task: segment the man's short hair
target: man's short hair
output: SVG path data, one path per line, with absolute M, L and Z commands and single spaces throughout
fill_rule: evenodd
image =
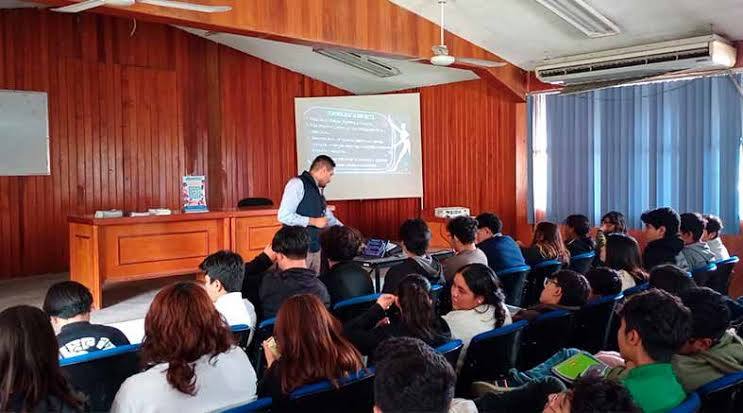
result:
M 493 234 L 501 233 L 503 225 L 501 220 L 496 214 L 487 212 L 486 213 L 482 213 L 476 217 L 478 229 L 484 228 L 488 228 Z
M 550 279 L 553 279 L 562 290 L 562 295 L 559 304 L 565 306 L 582 306 L 586 304 L 590 293 L 590 286 L 586 278 L 581 274 L 571 270 L 560 270 L 549 276 Z
M 574 214 L 576 215 L 571 215 L 566 218 L 565 223 L 569 228 L 570 226 L 578 236 L 583 237 L 587 236 L 590 231 L 590 222 L 588 218 L 584 215 Z
M 706 229 L 709 234 L 713 233 L 717 233 L 716 237 L 719 236 L 719 232 L 724 228 L 721 220 L 718 216 L 712 215 L 705 215 L 704 217 L 706 221 Z
M 598 267 L 590 270 L 585 274 L 585 276 L 589 283 L 592 293 L 597 296 L 611 296 L 619 294 L 622 290 L 622 285 L 621 278 L 618 271 L 607 267 Z
M 221 250 L 206 257 L 199 266 L 200 270 L 210 277 L 211 282 L 219 280 L 227 292 L 237 292 L 242 290 L 245 270 L 244 262 L 241 256 L 231 251 Z
M 374 384 L 375 405 L 384 413 L 422 412 L 439 413 L 447 413 L 454 394 L 456 379 L 455 371 L 444 357 L 419 339 L 410 337 L 389 338 L 381 343 L 375 351 L 376 373 Z
M 706 222 L 702 215 L 698 213 L 685 213 L 680 215 L 680 231 L 683 233 L 691 233 L 693 240 L 697 242 L 701 240 L 704 230 L 705 230 Z
M 667 207 L 663 207 L 644 212 L 641 216 L 641 219 L 643 223 L 650 225 L 657 229 L 664 227 L 666 228 L 666 232 L 665 236 L 668 237 L 678 234 L 680 223 L 680 218 L 677 212 L 673 208 Z
M 284 226 L 275 233 L 272 242 L 272 248 L 274 252 L 283 254 L 290 259 L 303 259 L 307 256 L 309 245 L 309 237 L 306 228 L 299 226 Z
M 336 165 L 333 159 L 326 155 L 318 155 L 313 161 L 310 167 L 310 171 L 316 170 L 320 168 L 324 167 L 328 169 L 335 169 Z
M 449 221 L 447 224 L 447 231 L 463 244 L 469 244 L 475 242 L 478 227 L 478 223 L 476 219 L 468 216 L 457 216 Z
M 662 290 L 674 295 L 678 296 L 685 291 L 697 286 L 695 282 L 689 273 L 672 264 L 663 264 L 655 267 L 651 270 L 649 277 L 649 282 L 651 287 Z
M 707 287 L 691 288 L 680 295 L 680 297 L 684 305 L 690 309 L 692 317 L 692 326 L 691 337 L 698 339 L 709 338 L 716 341 L 720 339 L 724 333 L 730 326 L 731 316 L 730 311 L 721 294 Z
M 409 219 L 404 221 L 399 230 L 399 236 L 408 251 L 418 256 L 422 256 L 426 254 L 426 250 L 428 249 L 432 235 L 430 230 L 426 222 L 420 219 Z
M 89 313 L 91 310 L 93 299 L 91 292 L 83 285 L 74 281 L 64 281 L 52 285 L 47 292 L 43 305 L 43 309 L 49 316 L 58 317 L 64 319 L 69 319 L 79 315 Z
M 642 411 L 635 403 L 633 398 L 629 391 L 618 381 L 597 377 L 588 376 L 578 379 L 574 384 L 570 394 L 570 413 L 579 413 L 614 412 L 631 413 L 641 413 Z
M 331 261 L 340 262 L 352 260 L 358 254 L 362 241 L 361 233 L 356 229 L 346 226 L 331 226 L 321 232 L 319 237 L 322 250 L 326 257 Z
M 644 349 L 650 358 L 657 362 L 668 363 L 672 357 L 690 337 L 692 325 L 691 311 L 684 305 L 679 298 L 667 292 L 655 288 L 647 291 L 631 296 L 620 309 L 618 314 L 625 323 L 625 334 L 635 330 L 640 337 Z

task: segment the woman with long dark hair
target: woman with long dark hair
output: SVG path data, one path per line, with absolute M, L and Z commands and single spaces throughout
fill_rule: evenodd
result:
M 612 234 L 618 233 L 619 234 L 627 234 L 627 228 L 625 218 L 622 213 L 615 211 L 610 211 L 601 218 L 601 224 L 596 233 L 596 249 L 600 251 L 606 244 L 606 236 Z
M 271 396 L 276 401 L 287 397 L 290 392 L 303 385 L 327 379 L 334 383 L 340 378 L 360 370 L 363 366 L 361 355 L 356 349 L 342 334 L 342 325 L 328 311 L 324 305 L 314 294 L 303 294 L 291 297 L 282 304 L 277 315 L 273 337 L 263 343 L 268 368 L 259 385 L 259 396 Z
M 443 317 L 450 328 L 454 339 L 459 339 L 463 341 L 463 348 L 458 361 L 457 368 L 460 368 L 471 339 L 478 334 L 507 325 L 512 322 L 510 313 L 505 305 L 505 297 L 495 272 L 488 266 L 481 264 L 469 264 L 456 273 L 451 290 L 451 298 L 453 310 Z
M 547 221 L 538 223 L 534 231 L 532 243 L 530 247 L 522 249 L 525 260 L 528 265 L 533 265 L 546 260 L 557 260 L 567 264 L 570 259 L 570 254 L 566 248 L 560 231 L 558 225 Z
M 622 282 L 622 291 L 637 285 L 648 281 L 648 275 L 642 268 L 642 263 L 640 250 L 637 241 L 628 235 L 617 233 L 606 235 L 606 245 L 601 252 L 601 261 L 608 267 L 618 271 Z
M 127 379 L 118 392 L 112 406 L 112 412 L 174 412 L 211 411 L 227 406 L 250 401 L 256 394 L 256 374 L 244 351 L 234 345 L 232 333 L 214 306 L 204 288 L 192 282 L 183 282 L 166 287 L 156 295 L 145 318 L 145 335 L 141 350 L 141 361 L 146 370 Z
M 428 280 L 417 274 L 411 274 L 401 280 L 397 288 L 397 295 L 387 294 L 382 294 L 375 304 L 363 314 L 346 324 L 344 330 L 345 334 L 363 355 L 372 355 L 377 345 L 387 338 L 405 336 L 418 338 L 435 348 L 451 340 L 451 333 L 449 327 L 443 319 L 435 315 L 433 301 L 430 292 L 431 286 Z
M 73 392 L 65 379 L 59 366 L 59 357 L 57 341 L 48 316 L 39 308 L 22 305 L 9 308 L 0 313 L 0 411 L 35 412 L 77 412 L 85 409 L 81 398 Z

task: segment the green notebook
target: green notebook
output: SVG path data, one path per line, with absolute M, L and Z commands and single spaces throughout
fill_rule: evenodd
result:
M 551 370 L 556 376 L 568 382 L 572 382 L 583 376 L 588 370 L 595 371 L 600 375 L 608 366 L 589 354 L 581 352 L 572 356 L 571 357 L 556 365 Z

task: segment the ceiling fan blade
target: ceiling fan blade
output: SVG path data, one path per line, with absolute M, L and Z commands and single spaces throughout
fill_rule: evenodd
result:
M 91 9 L 97 7 L 102 6 L 106 4 L 106 0 L 89 0 L 80 2 L 57 8 L 50 9 L 55 12 L 72 13 L 76 13 Z
M 193 11 L 209 13 L 224 12 L 232 10 L 232 6 L 211 6 L 186 2 L 171 0 L 137 0 L 137 2 L 147 4 L 164 7 Z
M 481 59 L 470 58 L 462 57 L 457 57 L 457 61 L 462 63 L 480 66 L 490 68 L 502 67 L 508 64 L 504 62 L 499 62 Z

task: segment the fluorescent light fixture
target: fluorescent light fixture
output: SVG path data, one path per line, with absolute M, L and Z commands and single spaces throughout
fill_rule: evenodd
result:
M 590 38 L 596 38 L 615 35 L 619 34 L 621 31 L 617 25 L 599 12 L 583 0 L 535 0 L 540 4 L 556 14 Z
M 312 50 L 315 52 L 338 61 L 345 64 L 367 72 L 381 78 L 385 78 L 395 76 L 401 74 L 400 70 L 381 61 L 355 52 L 337 49 L 326 49 L 318 48 Z

